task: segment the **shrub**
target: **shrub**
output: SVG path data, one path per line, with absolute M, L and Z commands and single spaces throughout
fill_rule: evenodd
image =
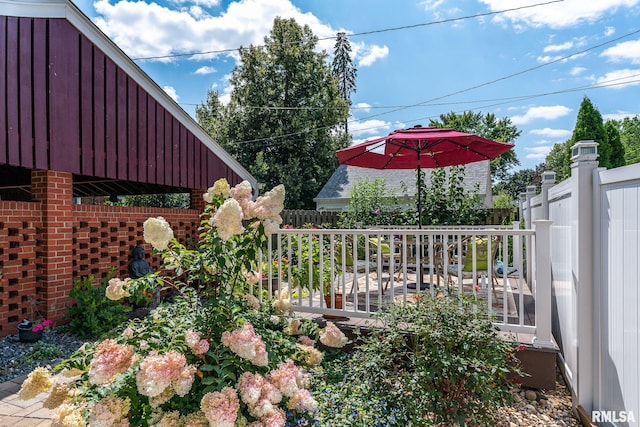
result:
M 402 408 L 407 419 L 415 425 L 423 425 L 427 423 L 456 423 L 463 425 L 468 420 L 488 425 L 493 423 L 492 411 L 498 406 L 509 403 L 512 396 L 510 392 L 511 385 L 506 376 L 512 371 L 519 372 L 515 363 L 514 344 L 499 336 L 486 307 L 468 296 L 446 296 L 439 294 L 434 297 L 424 293 L 414 304 L 386 306 L 377 316 L 382 326 L 365 339 L 359 350 L 365 356 L 354 359 L 360 363 L 370 357 L 378 359 L 367 368 L 389 385 L 382 390 L 388 405 Z M 383 378 L 395 378 L 391 382 Z
M 114 269 L 110 273 L 99 286 L 94 286 L 94 276 L 84 277 L 80 280 L 74 280 L 70 296 L 76 303 L 69 307 L 64 319 L 70 322 L 61 329 L 74 333 L 82 338 L 95 338 L 100 336 L 126 321 L 129 308 L 121 302 L 108 299 L 105 294 L 108 280 L 113 276 Z

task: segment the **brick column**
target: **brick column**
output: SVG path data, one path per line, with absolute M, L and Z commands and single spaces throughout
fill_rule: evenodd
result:
M 73 279 L 72 268 L 72 226 L 73 222 L 72 187 L 73 180 L 71 173 L 46 170 L 33 170 L 31 176 L 31 189 L 34 199 L 41 202 L 43 227 L 37 251 L 37 258 L 40 262 L 39 269 L 40 274 L 36 288 L 37 298 L 43 301 L 38 308 L 46 317 L 52 319 L 57 325 L 66 312 L 66 307 L 71 301 L 69 297 Z
M 201 212 L 205 209 L 205 203 L 203 198 L 203 194 L 207 192 L 207 190 L 196 189 L 192 189 L 190 193 L 190 208 Z

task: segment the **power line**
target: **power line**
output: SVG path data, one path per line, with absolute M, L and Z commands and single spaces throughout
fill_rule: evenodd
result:
M 459 17 L 402 26 L 356 33 L 348 34 L 349 38 L 354 37 L 381 33 L 421 27 L 453 22 L 495 15 L 531 8 L 547 5 L 562 2 L 566 0 L 551 0 L 546 2 L 495 11 L 463 16 Z M 181 57 L 206 55 L 236 52 L 242 48 L 233 48 L 205 51 L 200 51 L 185 53 L 179 53 L 163 55 L 144 57 L 132 58 L 133 61 L 174 58 Z M 336 36 L 319 38 L 318 41 L 333 40 Z M 283 46 L 298 44 L 302 42 L 290 42 L 279 45 Z M 255 47 L 262 47 L 265 45 L 252 45 Z

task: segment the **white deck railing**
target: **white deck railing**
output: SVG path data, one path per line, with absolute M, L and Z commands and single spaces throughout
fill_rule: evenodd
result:
M 515 227 L 426 227 L 422 229 L 409 228 L 341 229 L 283 229 L 277 233 L 261 256 L 263 281 L 261 285 L 266 298 L 279 298 L 286 288 L 296 311 L 338 316 L 367 318 L 381 306 L 390 303 L 408 304 L 414 301 L 418 292 L 441 293 L 445 295 L 462 293 L 477 296 L 495 315 L 494 323 L 503 331 L 535 334 L 537 343 L 541 346 L 551 345 L 550 325 L 551 319 L 550 279 L 546 280 L 545 270 L 550 272 L 549 261 L 548 224 L 536 224 L 536 229 L 519 229 Z M 546 241 L 540 241 L 539 225 L 547 228 Z M 419 291 L 420 277 L 416 274 L 421 265 L 424 290 Z M 501 261 L 504 268 L 498 268 L 495 261 Z M 534 272 L 543 273 L 540 281 Z M 531 277 L 526 277 L 526 271 L 532 271 Z

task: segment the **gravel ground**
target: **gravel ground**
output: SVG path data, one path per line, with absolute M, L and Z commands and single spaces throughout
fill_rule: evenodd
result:
M 572 410 L 570 394 L 565 385 L 562 377 L 558 372 L 557 379 L 557 386 L 555 390 L 534 390 L 514 389 L 516 401 L 512 406 L 501 408 L 498 415 L 500 421 L 496 427 L 535 426 L 548 427 L 577 426 L 581 425 Z M 86 341 L 67 333 L 62 333 L 53 328 L 45 333 L 41 344 L 33 343 L 23 343 L 19 341 L 17 334 L 0 339 L 0 383 L 30 373 L 36 366 L 54 366 L 72 353 Z M 62 353 L 57 357 L 40 360 L 33 360 L 34 350 L 50 348 L 55 345 Z
M 8 336 L 0 339 L 0 382 L 4 382 L 13 378 L 28 374 L 35 368 L 39 366 L 53 366 L 70 355 L 86 341 L 79 338 L 72 334 L 59 332 L 56 328 L 52 328 L 45 332 L 41 341 L 33 343 L 20 342 L 17 334 Z M 39 360 L 38 354 L 48 356 Z M 59 355 L 52 357 L 52 353 L 59 353 Z

